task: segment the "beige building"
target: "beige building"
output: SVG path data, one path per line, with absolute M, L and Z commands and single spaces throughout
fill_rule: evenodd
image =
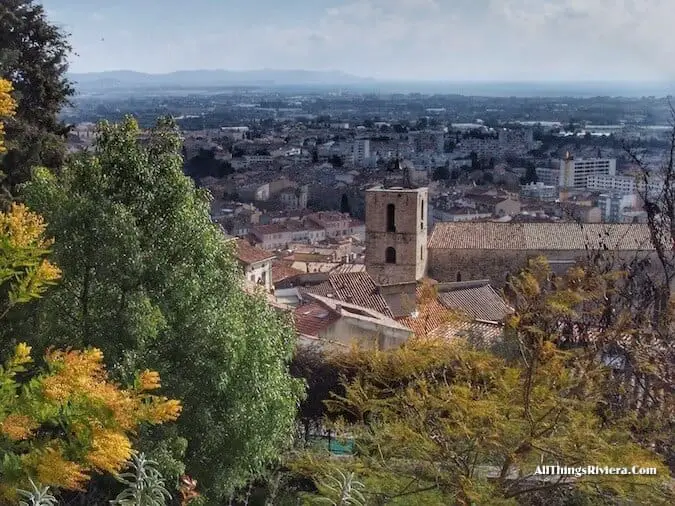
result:
M 428 223 L 428 188 L 413 188 L 411 184 L 406 187 L 378 187 L 366 191 L 366 243 L 365 262 L 367 271 L 379 285 L 392 285 L 421 280 L 426 274 Z
M 317 295 L 305 294 L 306 303 L 295 308 L 293 315 L 295 325 L 300 337 L 300 343 L 306 345 L 316 345 L 325 348 L 338 348 L 347 349 L 353 345 L 384 350 L 399 347 L 407 341 L 412 334 L 411 330 L 389 317 L 371 309 L 331 298 Z
M 243 268 L 247 284 L 261 286 L 267 291 L 271 291 L 273 286 L 272 267 L 272 262 L 275 258 L 275 256 L 266 251 L 251 245 L 246 239 L 236 239 L 236 256 Z

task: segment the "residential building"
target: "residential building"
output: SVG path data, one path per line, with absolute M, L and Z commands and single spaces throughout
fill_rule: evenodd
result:
M 526 185 L 522 185 L 520 193 L 521 197 L 526 198 L 531 198 L 544 201 L 552 201 L 558 199 L 558 191 L 556 186 L 544 184 L 543 182 L 538 182 L 536 183 L 531 183 Z
M 339 237 L 347 237 L 351 234 L 353 219 L 348 213 L 344 213 L 333 211 L 324 211 L 308 215 L 306 219 L 321 227 L 325 230 L 326 237 L 330 237 L 334 238 Z
M 623 175 L 613 175 L 595 174 L 588 176 L 586 188 L 590 190 L 608 192 L 614 192 L 623 195 L 642 193 L 647 189 L 650 195 L 657 195 L 663 191 L 664 181 L 662 178 L 650 177 L 646 186 L 643 179 L 635 176 Z
M 599 158 L 589 159 L 576 159 L 568 153 L 560 163 L 559 186 L 563 188 L 586 188 L 589 176 L 598 175 L 603 175 L 616 176 L 616 159 L 603 159 Z
M 355 139 L 353 147 L 352 160 L 354 165 L 361 166 L 365 165 L 368 163 L 371 156 L 370 147 L 370 139 Z
M 311 222 L 302 223 L 294 220 L 290 220 L 286 222 L 264 225 L 259 225 L 251 227 L 251 233 L 261 248 L 270 251 L 285 249 L 289 243 L 300 242 L 315 244 L 326 239 L 325 229 Z
M 271 291 L 273 286 L 272 267 L 272 262 L 275 256 L 268 251 L 263 250 L 252 245 L 245 239 L 236 239 L 236 256 L 240 263 L 243 267 L 246 280 L 250 285 L 258 285 L 263 287 L 267 291 Z

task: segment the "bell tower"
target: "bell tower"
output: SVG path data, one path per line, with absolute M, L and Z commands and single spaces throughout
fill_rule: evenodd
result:
M 419 188 L 412 184 L 408 168 L 401 166 L 401 162 L 397 159 L 393 169 L 388 172 L 384 184 L 366 191 L 366 241 L 365 262 L 367 272 L 377 284 L 382 286 L 406 283 L 414 283 L 426 276 L 428 227 L 428 187 Z

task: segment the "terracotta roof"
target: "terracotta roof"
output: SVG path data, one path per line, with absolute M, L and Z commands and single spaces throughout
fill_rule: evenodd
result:
M 461 321 L 459 320 L 446 323 L 431 332 L 431 336 L 443 337 L 449 339 L 466 337 L 472 334 L 482 337 L 486 343 L 494 343 L 500 339 L 503 334 L 503 326 L 486 322 L 468 321 Z
M 592 248 L 598 248 L 601 240 L 612 249 L 628 251 L 645 250 L 653 250 L 650 238 L 649 230 L 646 224 L 593 224 L 561 223 L 512 223 L 475 222 L 471 223 L 436 223 L 428 244 L 429 249 L 477 249 L 500 250 L 584 250 L 587 245 Z
M 275 283 L 300 275 L 304 274 L 303 272 L 293 268 L 290 266 L 280 262 L 272 264 L 272 282 Z
M 238 239 L 236 242 L 236 256 L 241 262 L 248 265 L 273 259 L 276 256 L 269 252 L 253 246 L 245 239 Z
M 458 317 L 450 311 L 436 300 L 428 302 L 421 307 L 418 306 L 419 310 L 416 316 L 409 316 L 401 317 L 396 319 L 399 323 L 412 330 L 416 336 L 430 335 L 436 329 L 440 326 L 454 320 Z M 418 298 L 420 294 L 418 289 Z
M 337 267 L 331 271 L 331 274 L 340 274 L 358 272 L 365 272 L 365 264 L 342 264 Z
M 438 298 L 441 304 L 448 309 L 460 310 L 473 320 L 481 320 L 502 322 L 505 317 L 513 312 L 500 295 L 490 286 L 486 284 L 485 286 L 466 288 L 439 293 Z
M 296 308 L 293 312 L 293 319 L 296 329 L 299 334 L 316 337 L 323 331 L 327 329 L 340 318 L 340 315 L 324 306 L 318 302 L 310 302 Z
M 348 273 L 330 273 L 329 280 L 319 285 L 305 289 L 305 292 L 327 297 L 330 296 L 338 300 L 372 309 L 383 314 L 393 319 L 393 313 L 380 293 L 377 286 L 366 272 L 350 272 Z

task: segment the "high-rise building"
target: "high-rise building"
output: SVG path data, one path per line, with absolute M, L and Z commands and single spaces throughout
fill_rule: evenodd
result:
M 353 161 L 354 165 L 365 165 L 369 160 L 371 155 L 370 152 L 370 139 L 356 139 L 353 146 Z
M 560 166 L 559 182 L 558 186 L 562 188 L 586 188 L 589 175 L 605 175 L 616 176 L 616 159 L 603 159 L 599 158 L 591 159 L 576 159 L 568 153 L 566 157 L 561 161 Z

